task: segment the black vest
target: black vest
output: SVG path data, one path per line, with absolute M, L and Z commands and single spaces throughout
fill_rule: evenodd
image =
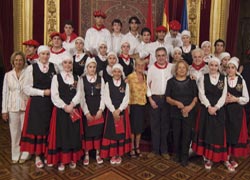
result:
M 82 59 L 78 62 L 76 62 L 76 55 L 73 56 L 73 74 L 80 76 L 84 73 L 85 64 L 88 57 L 89 56 L 85 54 Z
M 115 109 L 118 109 L 123 100 L 123 99 L 125 95 L 126 88 L 126 84 L 122 79 L 120 86 L 118 87 L 115 86 L 113 80 L 109 81 L 109 88 L 110 96 L 113 106 L 114 104 Z
M 72 75 L 74 76 L 74 83 L 72 84 L 67 84 L 64 82 L 62 77 L 60 73 L 57 77 L 58 83 L 59 87 L 58 85 L 59 96 L 66 104 L 70 104 L 72 100 L 76 94 L 77 91 L 76 90 L 77 86 L 78 78 L 76 75 Z
M 56 73 L 54 66 L 54 64 L 53 63 L 49 63 L 49 69 L 47 73 L 45 73 L 41 72 L 37 63 L 36 63 L 32 65 L 33 67 L 33 87 L 36 88 L 44 90 L 45 89 L 50 89 L 51 87 L 51 81 L 53 77 Z
M 86 76 L 84 76 L 83 79 L 84 89 L 86 102 L 91 115 L 96 115 L 96 114 L 99 109 L 101 98 L 101 77 L 99 76 L 98 75 L 96 81 L 92 83 L 88 81 Z
M 134 71 L 134 62 L 132 58 L 130 58 L 128 66 L 121 57 L 117 58 L 119 59 L 119 63 L 123 66 L 123 71 L 126 77 Z
M 211 105 L 211 106 L 215 106 L 218 101 L 222 95 L 225 84 L 224 83 L 224 76 L 220 74 L 219 79 L 216 85 L 213 85 L 210 81 L 209 74 L 205 74 L 204 77 L 204 86 L 205 94 Z

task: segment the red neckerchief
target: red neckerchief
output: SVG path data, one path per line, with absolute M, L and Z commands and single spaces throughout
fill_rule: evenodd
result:
M 127 62 L 130 60 L 130 56 L 129 55 L 126 57 L 122 54 L 119 56 Z
M 70 42 L 77 38 L 78 37 L 75 33 L 71 33 L 69 42 Z M 62 34 L 63 39 L 66 41 L 67 40 L 67 36 L 65 32 Z
M 106 27 L 103 25 L 100 27 L 98 27 L 95 25 L 92 27 L 98 31 L 100 31 Z
M 27 55 L 26 58 L 27 59 L 31 61 L 35 59 L 38 59 L 39 55 L 38 57 L 38 54 L 33 54 L 35 55 Z
M 65 50 L 63 47 L 60 51 L 56 52 L 52 50 L 52 46 L 50 50 L 51 52 L 51 53 L 55 54 L 59 54 L 64 52 Z
M 168 66 L 168 62 L 166 62 L 166 63 L 163 67 L 157 64 L 157 62 L 154 63 L 155 67 L 157 67 L 159 69 L 164 69 Z
M 196 70 L 198 71 L 206 65 L 207 64 L 203 61 L 200 65 L 196 65 L 193 63 L 192 62 L 192 67 Z

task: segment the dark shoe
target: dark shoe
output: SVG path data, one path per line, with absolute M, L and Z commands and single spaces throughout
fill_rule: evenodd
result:
M 138 146 L 136 149 L 136 154 L 138 157 L 142 157 L 142 155 Z
M 181 164 L 184 168 L 185 167 L 188 165 L 188 161 L 182 161 Z
M 177 163 L 180 163 L 181 161 L 180 157 L 178 155 L 174 155 L 172 158 L 173 161 Z
M 130 157 L 132 158 L 136 158 L 136 154 L 135 149 L 132 149 L 130 152 Z

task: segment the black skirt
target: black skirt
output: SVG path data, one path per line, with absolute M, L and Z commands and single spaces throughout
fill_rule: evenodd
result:
M 144 105 L 130 105 L 130 116 L 131 132 L 133 134 L 141 134 L 144 130 L 145 111 L 146 106 Z
M 49 131 L 50 122 L 53 106 L 52 102 L 51 101 L 51 97 L 49 96 L 42 97 L 38 96 L 35 96 L 31 97 L 30 107 L 29 111 L 27 133 L 37 135 L 48 135 Z

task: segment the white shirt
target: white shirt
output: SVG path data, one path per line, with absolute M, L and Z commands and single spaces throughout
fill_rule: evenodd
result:
M 239 101 L 237 102 L 241 105 L 244 105 L 248 103 L 249 101 L 249 96 L 247 87 L 244 79 L 242 79 L 242 86 L 243 84 L 242 91 L 242 95 L 243 96 L 239 97 Z M 233 79 L 232 79 L 229 77 L 227 78 L 229 87 L 234 88 L 236 85 L 239 77 L 237 76 Z
M 3 85 L 2 98 L 2 113 L 15 112 L 21 111 L 25 111 L 27 102 L 28 100 L 28 96 L 24 94 L 23 89 L 25 73 L 25 69 L 21 71 L 19 79 L 17 78 L 15 70 L 13 69 L 5 74 Z
M 105 83 L 102 77 L 101 80 L 101 90 L 100 95 L 101 93 L 101 99 L 99 109 L 101 109 L 103 112 L 105 108 L 104 97 L 104 93 Z M 81 104 L 81 108 L 82 108 L 85 115 L 89 113 L 89 111 L 88 106 L 86 102 L 85 95 L 82 96 Z M 86 75 L 88 81 L 93 83 L 94 82 L 96 81 L 97 77 L 96 75 L 94 78 L 93 78 L 88 75 Z M 84 90 L 84 85 L 82 82 L 81 92 L 85 91 Z
M 54 63 L 56 66 L 56 68 L 57 66 L 60 72 L 63 70 L 62 64 L 62 60 L 63 62 L 62 58 L 65 54 L 69 54 L 68 53 L 66 50 L 58 54 L 54 53 L 51 51 L 50 50 L 50 55 L 49 62 Z
M 137 35 L 135 36 L 130 32 L 128 32 L 123 38 L 130 43 L 130 46 L 129 55 L 132 55 L 136 53 L 136 51 L 135 51 L 137 46 L 140 44 L 140 36 L 137 32 Z
M 112 51 L 116 53 L 118 56 L 121 52 L 121 41 L 124 36 L 125 35 L 121 33 L 117 35 L 114 33 L 112 33 L 111 36 L 112 47 Z
M 98 53 L 98 47 L 100 42 L 105 42 L 107 45 L 107 52 L 111 52 L 110 51 L 112 47 L 111 42 L 111 35 L 108 29 L 104 28 L 99 31 L 92 27 L 88 29 L 86 33 L 84 45 L 87 51 L 88 51 L 93 55 L 97 55 Z
M 155 50 L 160 47 L 165 47 L 167 51 L 167 61 L 169 61 L 169 58 L 171 53 L 173 49 L 173 46 L 166 43 L 167 42 L 161 43 L 159 41 L 155 41 L 155 42 L 150 43 L 146 45 L 146 48 L 147 50 L 150 54 L 149 68 L 152 64 L 153 65 L 156 60 L 155 54 Z
M 198 82 L 198 88 L 199 92 L 198 95 L 201 102 L 205 107 L 207 107 L 211 105 L 205 94 L 204 83 L 204 76 L 205 75 L 201 76 Z M 215 106 L 216 107 L 220 109 L 224 104 L 226 99 L 227 91 L 227 83 L 226 83 L 227 81 L 225 76 L 224 81 L 224 88 L 222 94 L 222 95 L 218 101 Z M 211 84 L 216 85 L 218 82 L 220 74 L 218 73 L 217 72 L 216 78 L 212 78 L 209 73 L 209 77 Z
M 58 90 L 59 86 L 57 78 L 58 75 L 54 75 L 56 76 L 53 76 L 51 86 L 51 99 L 53 103 L 56 107 L 61 108 L 63 109 L 66 104 L 60 97 L 59 95 L 59 91 Z M 76 90 L 76 94 L 71 101 L 74 105 L 75 106 L 80 103 L 81 98 L 81 94 L 82 92 L 80 90 L 82 81 L 81 78 L 78 78 L 78 80 Z M 67 84 L 73 85 L 74 81 L 74 78 L 72 73 L 68 73 L 71 75 L 66 77 L 67 73 L 63 71 L 59 74 L 61 74 L 63 81 Z M 69 80 L 64 80 L 67 79 Z
M 29 66 L 28 66 L 25 72 L 24 85 L 24 89 L 23 89 L 25 94 L 29 96 L 42 96 L 43 98 L 44 94 L 44 90 L 43 90 L 36 88 L 33 87 L 33 66 L 31 65 Z M 39 61 L 37 63 L 40 70 L 44 73 L 48 72 L 49 68 L 49 63 L 43 64 Z M 47 71 L 44 71 L 44 65 L 47 66 Z M 56 71 L 57 73 L 58 71 L 58 70 L 54 64 L 54 67 Z
M 147 96 L 150 97 L 153 95 L 164 95 L 166 90 L 167 82 L 169 79 L 173 77 L 172 72 L 172 68 L 175 66 L 171 63 L 168 63 L 167 67 L 164 69 L 160 69 L 153 65 L 149 68 L 147 76 Z
M 135 53 L 139 53 L 139 57 L 143 59 L 143 58 L 147 57 L 150 53 L 148 52 L 146 48 L 147 44 L 145 42 L 141 41 L 141 43 L 136 47 L 135 52 Z
M 166 43 L 173 46 L 174 47 L 179 47 L 183 45 L 182 38 L 181 40 L 181 35 L 179 32 L 176 37 L 172 37 L 170 33 L 171 32 L 168 32 L 165 37 L 164 39 Z
M 72 42 L 66 41 L 63 42 L 63 47 L 71 56 L 75 55 L 77 51 L 76 52 L 75 44 L 75 40 L 70 41 Z
M 199 70 L 196 70 L 191 64 L 189 67 L 189 75 L 193 77 L 195 77 L 193 78 L 197 81 L 195 82 L 198 83 L 199 78 L 205 74 L 209 72 L 208 66 L 206 65 Z
M 109 85 L 108 81 L 105 85 L 104 96 L 104 101 L 106 106 L 112 113 L 116 110 L 113 104 L 112 105 L 112 101 L 110 97 Z M 127 82 L 126 84 L 125 95 L 118 109 L 121 111 L 125 110 L 127 108 L 129 101 L 129 86 Z M 117 82 L 113 79 L 114 85 L 118 87 L 119 85 L 120 87 L 121 81 L 121 80 Z

